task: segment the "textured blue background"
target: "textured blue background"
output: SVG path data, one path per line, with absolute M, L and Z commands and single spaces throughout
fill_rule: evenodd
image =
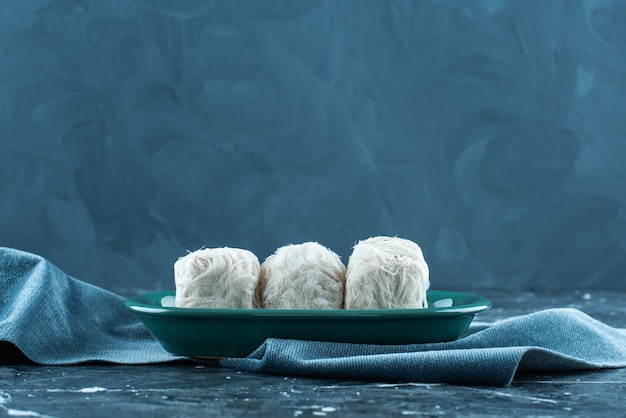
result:
M 441 289 L 508 288 L 626 288 L 626 1 L 530 1 L 252 0 L 56 1 L 6 0 L 0 2 L 0 245 L 39 253 L 76 277 L 110 288 L 121 285 L 133 290 L 173 288 L 172 266 L 177 257 L 202 246 L 233 246 L 251 249 L 262 260 L 283 244 L 317 240 L 338 252 L 346 263 L 354 241 L 379 234 L 404 236 L 421 244 L 431 269 L 432 287 Z

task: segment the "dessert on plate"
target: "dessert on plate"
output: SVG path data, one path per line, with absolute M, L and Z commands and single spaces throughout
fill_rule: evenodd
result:
M 256 308 L 261 307 L 256 292 L 260 274 L 260 264 L 258 258 L 251 251 L 235 248 L 224 247 L 201 249 L 190 253 L 176 261 L 174 265 L 174 275 L 176 288 L 175 307 L 204 308 Z
M 346 269 L 338 255 L 331 250 L 316 242 L 304 242 L 306 243 L 287 245 L 279 248 L 262 263 L 258 290 L 259 298 L 263 307 L 271 309 L 343 309 L 344 297 L 345 275 Z
M 424 308 L 428 307 L 426 292 L 429 287 L 429 269 L 420 247 L 414 242 L 406 239 L 395 237 L 377 236 L 358 242 L 354 247 L 347 266 L 345 292 L 345 309 L 383 309 L 406 308 Z

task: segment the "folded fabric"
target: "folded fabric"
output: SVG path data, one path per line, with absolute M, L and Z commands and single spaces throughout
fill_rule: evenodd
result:
M 102 361 L 126 364 L 141 364 L 171 361 L 178 358 L 163 350 L 159 343 L 153 339 L 136 316 L 124 308 L 124 298 L 105 290 L 70 277 L 51 263 L 40 256 L 8 248 L 0 248 L 0 340 L 12 343 L 34 362 L 44 364 L 73 364 L 91 361 Z M 4 355 L 0 353 L 0 364 Z
M 602 368 L 626 367 L 626 335 L 602 323 L 575 309 L 550 309 L 527 315 L 512 318 L 487 326 L 473 326 L 458 340 L 444 343 L 388 346 L 269 339 L 246 359 L 222 359 L 221 365 L 248 371 L 266 373 L 366 380 L 395 381 L 413 381 L 470 385 L 504 386 L 510 384 L 518 371 L 531 372 L 586 370 Z
M 311 376 L 329 378 L 387 381 L 404 381 L 474 385 L 509 385 L 518 371 L 531 372 L 566 371 L 626 367 L 626 335 L 574 309 L 551 309 L 509 319 L 490 325 L 472 325 L 459 340 L 444 343 L 394 346 L 269 339 L 247 358 L 220 360 L 220 365 L 246 371 L 286 375 Z M 0 248 L 0 341 L 13 344 L 34 362 L 42 364 L 73 364 L 90 361 L 102 361 L 127 364 L 141 364 L 185 360 L 168 353 L 149 334 L 135 315 L 125 309 L 122 297 L 71 277 L 41 257 L 13 249 Z

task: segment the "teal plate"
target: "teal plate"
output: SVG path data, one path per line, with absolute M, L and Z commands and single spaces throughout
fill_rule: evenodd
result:
M 129 310 L 139 315 L 148 330 L 168 352 L 181 356 L 219 358 L 248 356 L 268 338 L 275 338 L 372 344 L 403 344 L 445 342 L 456 339 L 466 330 L 476 314 L 491 308 L 491 301 L 481 296 L 464 293 L 429 290 L 427 294 L 429 308 L 421 309 L 343 310 L 298 310 L 174 308 L 175 291 L 155 292 L 144 294 L 128 299 L 125 304 Z

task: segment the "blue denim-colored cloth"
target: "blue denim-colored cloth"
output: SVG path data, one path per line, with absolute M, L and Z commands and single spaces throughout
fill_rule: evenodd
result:
M 138 318 L 124 307 L 124 298 L 100 288 L 70 277 L 51 263 L 40 256 L 8 248 L 0 248 L 0 340 L 12 343 L 33 361 L 43 364 L 73 364 L 91 361 L 104 361 L 128 364 L 136 364 L 170 361 L 176 358 L 164 351 L 158 342 L 152 338 Z
M 331 378 L 385 381 L 402 381 L 500 386 L 510 384 L 517 371 L 534 372 L 587 370 L 601 368 L 626 367 L 626 334 L 604 324 L 575 309 L 551 309 L 509 319 L 490 325 L 472 325 L 460 339 L 447 343 L 391 346 L 269 339 L 247 358 L 220 360 L 219 365 L 253 372 Z M 182 359 L 164 351 L 145 329 L 137 317 L 125 309 L 122 297 L 72 278 L 41 257 L 12 249 L 0 248 L 0 340 L 14 344 L 30 359 L 40 364 L 72 364 L 96 360 L 126 364 L 155 363 Z
M 413 381 L 467 385 L 481 385 L 504 386 L 510 384 L 518 371 L 532 372 L 585 370 L 626 367 L 626 335 L 602 323 L 575 309 L 550 309 L 527 315 L 516 317 L 486 326 L 473 325 L 459 340 L 443 343 L 395 346 L 368 345 L 269 339 L 246 359 L 222 359 L 222 365 L 248 371 L 278 374 L 294 374 L 319 377 L 387 381 Z

